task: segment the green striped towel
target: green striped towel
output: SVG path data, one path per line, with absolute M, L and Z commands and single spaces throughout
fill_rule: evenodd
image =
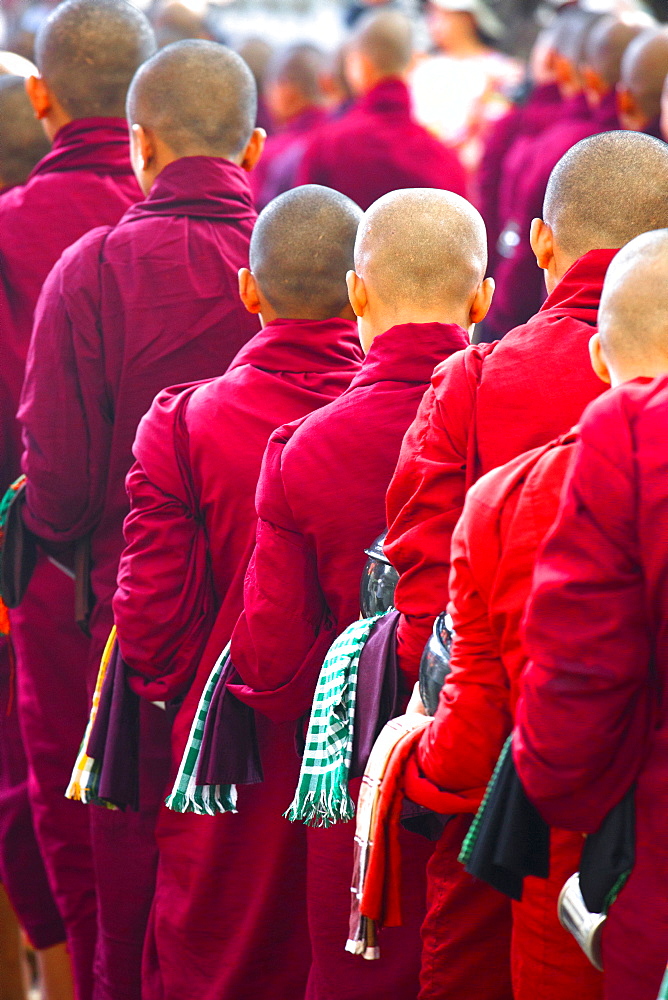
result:
M 348 791 L 348 777 L 352 760 L 358 666 L 362 650 L 375 624 L 382 615 L 360 620 L 347 628 L 333 643 L 321 668 L 313 701 L 298 785 L 293 801 L 284 816 L 291 821 L 301 821 L 310 826 L 326 828 L 338 822 L 346 822 L 354 817 L 355 808 Z
M 658 996 L 657 1000 L 668 1000 L 668 969 L 667 967 L 661 986 Z
M 206 720 L 212 697 L 230 654 L 229 642 L 218 659 L 209 677 L 199 702 L 179 769 L 171 794 L 166 800 L 166 804 L 171 810 L 182 813 L 191 812 L 202 815 L 214 815 L 227 812 L 236 812 L 237 792 L 235 785 L 198 785 L 196 779 Z

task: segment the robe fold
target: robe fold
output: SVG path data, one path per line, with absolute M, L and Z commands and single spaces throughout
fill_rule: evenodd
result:
M 384 550 L 401 575 L 395 593 L 395 605 L 402 614 L 397 631 L 399 659 L 405 670 L 415 674 L 434 619 L 447 606 L 451 535 L 462 511 L 466 489 L 481 475 L 532 448 L 549 442 L 576 424 L 585 406 L 605 388 L 592 372 L 587 345 L 595 330 L 602 283 L 615 250 L 591 250 L 572 266 L 530 322 L 512 331 L 499 343 L 473 346 L 437 368 L 416 418 L 404 439 L 399 460 L 387 497 L 389 531 Z
M 445 146 L 416 121 L 412 114 L 410 93 L 404 82 L 398 78 L 385 78 L 366 95 L 357 99 L 342 117 L 329 121 L 317 131 L 308 145 L 297 173 L 297 184 L 315 183 L 327 186 L 344 193 L 365 210 L 381 196 L 396 189 L 416 187 L 430 187 L 448 190 L 466 196 L 466 177 L 456 153 Z
M 295 187 L 299 168 L 306 149 L 314 131 L 326 121 L 327 115 L 323 108 L 316 105 L 306 108 L 285 125 L 283 129 L 270 136 L 267 140 L 260 160 L 250 175 L 250 181 L 256 207 L 259 212 L 277 196 Z
M 461 328 L 433 323 L 396 326 L 375 339 L 360 372 L 342 397 L 298 424 L 281 428 L 270 438 L 256 495 L 259 520 L 256 544 L 244 585 L 244 610 L 232 637 L 232 660 L 244 684 L 230 685 L 237 697 L 278 721 L 300 718 L 310 707 L 319 671 L 331 640 L 359 616 L 359 584 L 366 557 L 363 551 L 385 528 L 384 498 L 406 428 L 414 416 L 436 362 L 466 346 L 467 337 Z M 365 962 L 344 952 L 350 909 L 350 866 L 353 855 L 354 821 L 327 829 L 308 829 L 308 913 L 313 962 L 306 996 L 311 1000 L 384 1000 L 388 997 L 414 1000 L 417 993 L 420 950 L 419 929 L 425 910 L 425 867 L 433 846 L 414 834 L 403 832 L 403 927 L 383 930 L 380 962 Z M 360 781 L 353 781 L 350 790 L 355 798 Z
M 592 832 L 635 782 L 636 858 L 630 877 L 610 909 L 602 936 L 605 1000 L 655 1000 L 665 967 L 668 924 L 668 844 L 665 827 L 668 763 L 668 725 L 664 692 L 668 667 L 668 528 L 666 438 L 668 431 L 668 379 L 664 376 L 652 381 L 636 380 L 611 390 L 587 409 L 557 520 L 536 563 L 524 631 L 525 648 L 530 661 L 523 674 L 514 749 L 518 772 L 527 792 L 548 822 L 579 832 Z
M 119 571 L 119 587 L 113 603 L 119 639 L 132 687 L 146 698 L 169 699 L 187 692 L 173 727 L 173 773 L 177 769 L 203 687 L 221 648 L 227 643 L 243 605 L 243 580 L 256 537 L 255 489 L 267 440 L 275 427 L 303 416 L 339 397 L 358 370 L 362 357 L 355 323 L 339 319 L 316 322 L 278 319 L 269 324 L 243 348 L 225 375 L 212 381 L 161 392 L 139 427 L 134 447 L 136 462 L 127 480 L 132 507 L 125 524 L 126 545 Z M 258 736 L 264 772 L 263 783 L 238 787 L 238 813 L 211 817 L 162 811 L 157 830 L 160 857 L 156 893 L 147 939 L 146 982 L 152 996 L 173 1000 L 195 996 L 200 1000 L 292 1000 L 303 995 L 310 962 L 306 907 L 306 828 L 283 819 L 300 774 L 292 724 L 276 725 L 258 716 Z M 197 963 L 191 961 L 193 946 L 197 949 Z
M 113 225 L 141 194 L 130 165 L 127 125 L 124 119 L 92 118 L 72 121 L 57 132 L 52 149 L 33 170 L 26 184 L 4 193 L 0 199 L 0 340 L 4 357 L 0 369 L 0 419 L 2 423 L 0 469 L 3 491 L 19 473 L 20 435 L 16 417 L 35 308 L 45 278 L 64 250 L 96 225 Z M 74 589 L 71 579 L 49 563 L 42 564 L 21 608 L 11 615 L 17 659 L 17 693 L 19 714 L 29 772 L 28 786 L 37 838 L 53 893 L 66 926 L 79 1000 L 92 996 L 92 966 L 96 935 L 96 910 L 88 815 L 81 807 L 62 798 L 68 780 L 64 770 L 54 784 L 51 758 L 55 752 L 70 764 L 82 736 L 76 713 L 79 695 L 71 692 L 68 669 L 63 667 L 58 693 L 48 679 L 48 694 L 42 683 L 55 664 L 82 663 L 88 654 L 88 644 L 73 622 Z M 68 840 L 76 856 L 75 865 L 65 858 L 61 849 Z
M 92 588 L 96 602 L 91 617 L 92 642 L 61 671 L 70 681 L 56 701 L 63 705 L 74 687 L 83 702 L 67 714 L 78 745 L 87 721 L 86 695 L 92 692 L 100 656 L 113 621 L 111 604 L 123 542 L 122 525 L 129 506 L 123 481 L 132 463 L 132 445 L 137 426 L 159 390 L 183 378 L 208 378 L 222 373 L 257 328 L 257 320 L 245 311 L 238 297 L 237 271 L 247 264 L 249 241 L 255 215 L 244 170 L 224 159 L 195 156 L 174 161 L 159 174 L 146 201 L 129 209 L 116 226 L 95 229 L 67 251 L 47 279 L 37 308 L 19 414 L 24 443 L 23 467 L 29 482 L 24 518 L 28 527 L 49 544 L 61 546 L 90 535 Z M 167 717 L 159 708 L 142 705 L 140 813 L 121 815 L 97 808 L 89 810 L 95 860 L 100 922 L 96 969 L 96 1000 L 134 1000 L 139 994 L 142 942 L 153 893 L 157 855 L 152 828 L 169 770 Z M 64 790 L 78 747 L 61 745 L 56 754 Z

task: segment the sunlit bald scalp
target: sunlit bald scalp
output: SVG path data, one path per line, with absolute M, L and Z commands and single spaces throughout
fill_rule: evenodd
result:
M 587 65 L 599 75 L 609 87 L 614 87 L 620 80 L 622 58 L 628 46 L 644 29 L 642 25 L 625 23 L 612 16 L 607 16 L 600 19 L 593 27 L 587 39 L 586 46 L 585 61 Z
M 279 315 L 291 318 L 325 319 L 340 316 L 348 302 L 346 275 L 353 267 L 355 238 L 362 213 L 358 206 L 345 196 L 331 189 L 317 185 L 305 185 L 281 195 L 269 204 L 260 215 L 253 232 L 250 247 L 250 267 L 264 295 Z
M 67 114 L 74 119 L 89 117 L 124 117 L 128 87 L 139 66 L 155 52 L 156 44 L 153 32 L 147 19 L 140 11 L 125 0 L 67 0 L 55 9 L 40 29 L 35 42 L 36 61 L 39 71 Z
M 651 28 L 642 33 L 630 43 L 623 56 L 621 66 L 621 82 L 631 93 L 645 116 L 651 120 L 660 114 L 661 97 L 664 80 L 668 74 L 668 29 L 658 30 Z
M 280 53 L 273 59 L 268 72 L 268 83 L 288 84 L 296 88 L 305 99 L 315 102 L 321 98 L 321 78 L 327 67 L 327 58 L 324 52 L 315 46 L 306 44 L 295 45 Z
M 48 153 L 50 146 L 40 122 L 36 119 L 25 89 L 24 77 L 2 75 L 0 79 L 0 180 L 4 188 L 24 183 L 39 160 Z
M 203 40 L 186 40 L 168 46 L 143 65 L 133 81 L 128 95 L 127 114 L 130 125 L 138 124 L 159 136 L 177 156 L 205 155 L 226 158 L 236 157 L 245 149 L 254 130 L 257 110 L 257 91 L 252 73 L 242 58 L 231 50 L 217 43 Z
M 467 302 L 483 280 L 487 264 L 486 230 L 480 214 L 463 198 L 450 192 L 425 188 L 397 190 L 379 199 L 366 211 L 358 233 L 355 249 L 355 271 L 369 284 L 384 303 L 391 308 L 414 302 L 426 308 L 458 307 Z
M 411 23 L 403 14 L 393 11 L 384 11 L 376 14 L 371 13 L 362 18 L 349 43 L 349 49 L 360 52 L 366 56 L 382 76 L 401 76 L 408 69 L 413 53 L 413 31 Z
M 643 232 L 668 226 L 668 146 L 659 140 L 641 133 L 626 131 L 613 131 L 582 140 L 568 151 L 556 165 L 549 179 L 544 203 L 543 218 L 552 228 L 556 241 L 564 253 L 576 259 L 592 249 L 620 248 Z
M 608 268 L 602 293 L 598 317 L 598 330 L 604 355 L 610 364 L 619 366 L 646 362 L 650 371 L 653 364 L 668 364 L 668 228 L 639 235 L 618 253 Z

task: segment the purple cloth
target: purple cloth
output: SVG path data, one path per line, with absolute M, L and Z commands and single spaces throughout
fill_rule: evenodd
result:
M 358 669 L 353 752 L 353 759 L 349 778 L 362 777 L 373 745 L 382 727 L 400 712 L 398 673 L 396 653 L 396 630 L 400 615 L 398 611 L 392 611 L 376 623 L 362 651 Z
M 259 211 L 277 196 L 295 187 L 299 166 L 313 131 L 324 123 L 327 117 L 324 109 L 314 106 L 305 109 L 285 126 L 283 130 L 269 137 L 260 161 L 249 176 L 250 185 L 254 195 L 256 207 Z
M 257 784 L 263 781 L 263 772 L 257 737 L 257 730 L 254 711 L 234 697 L 227 689 L 227 682 L 237 674 L 230 659 L 217 683 L 206 720 L 197 773 L 197 784 Z
M 139 698 L 128 686 L 125 674 L 126 668 L 117 643 L 115 643 L 103 685 L 97 715 L 87 745 L 87 753 L 100 763 L 99 797 L 109 801 L 122 809 L 128 808 L 136 812 L 139 808 Z

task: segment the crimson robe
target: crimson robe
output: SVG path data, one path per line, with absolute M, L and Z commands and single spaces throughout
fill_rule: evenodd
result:
M 404 82 L 397 78 L 387 78 L 378 83 L 369 93 L 357 99 L 342 117 L 329 121 L 318 130 L 306 149 L 297 177 L 297 184 L 316 183 L 333 188 L 348 196 L 364 210 L 384 194 L 400 188 L 429 187 L 448 190 L 466 196 L 466 177 L 456 153 L 445 146 L 416 121 L 412 115 L 410 94 Z
M 91 536 L 91 582 L 96 602 L 91 619 L 92 643 L 86 654 L 63 664 L 58 675 L 67 686 L 56 690 L 57 680 L 51 677 L 51 698 L 42 705 L 43 712 L 78 699 L 69 712 L 68 741 L 50 748 L 63 790 L 86 724 L 87 706 L 102 648 L 113 622 L 111 604 L 123 542 L 122 523 L 129 506 L 123 482 L 132 462 L 132 445 L 137 426 L 158 390 L 184 377 L 205 378 L 221 373 L 257 328 L 257 320 L 245 312 L 237 293 L 237 270 L 247 264 L 249 239 L 255 217 L 245 171 L 227 160 L 193 156 L 170 163 L 158 177 L 146 201 L 130 209 L 116 226 L 96 229 L 68 250 L 48 277 L 37 308 L 20 409 L 25 448 L 23 465 L 29 481 L 24 519 L 30 530 L 54 546 Z M 159 709 L 147 704 L 143 710 L 141 810 L 136 815 L 89 809 L 95 857 L 100 929 L 96 973 L 97 998 L 138 994 L 143 936 L 152 898 L 157 857 L 153 828 L 168 769 L 168 754 L 161 749 L 168 739 L 167 720 Z M 18 612 L 24 616 L 28 641 L 39 642 L 25 600 Z
M 19 472 L 20 434 L 15 420 L 36 302 L 45 279 L 64 249 L 96 225 L 115 223 L 129 206 L 142 197 L 130 165 L 127 123 L 123 119 L 92 118 L 72 121 L 57 132 L 52 149 L 33 170 L 26 184 L 5 192 L 0 200 L 0 337 L 4 358 L 0 370 L 0 473 L 3 491 Z M 79 998 L 89 997 L 92 990 L 92 961 L 96 936 L 96 910 L 88 815 L 81 808 L 63 799 L 63 781 L 52 784 L 51 758 L 55 747 L 76 747 L 81 737 L 76 712 L 85 712 L 85 693 L 75 691 L 65 664 L 82 661 L 87 655 L 87 642 L 73 622 L 74 589 L 70 579 L 50 563 L 42 563 L 22 609 L 12 616 L 17 662 L 17 697 L 29 771 L 29 788 L 35 829 L 50 883 L 67 930 Z M 59 703 L 68 707 L 44 725 L 44 712 L 53 705 L 38 685 L 55 661 L 64 673 L 60 681 L 66 693 Z M 31 832 L 26 825 L 21 841 L 26 844 Z M 25 616 L 31 620 L 26 630 L 21 626 Z
M 244 683 L 231 688 L 240 699 L 277 720 L 298 719 L 309 711 L 320 666 L 331 640 L 359 616 L 359 584 L 366 558 L 364 550 L 385 528 L 384 498 L 405 429 L 413 418 L 436 362 L 466 346 L 467 337 L 461 328 L 433 323 L 396 326 L 376 338 L 349 391 L 299 424 L 280 428 L 270 439 L 255 500 L 259 518 L 256 546 L 244 585 L 244 612 L 232 636 L 232 659 Z M 403 833 L 403 927 L 383 930 L 380 962 L 365 962 L 344 952 L 350 905 L 350 873 L 353 854 L 354 822 L 323 829 L 308 828 L 308 905 L 313 963 L 307 991 L 308 1000 L 384 1000 L 388 997 L 414 1000 L 417 992 L 420 951 L 419 927 L 425 913 L 425 868 L 432 846 L 413 833 Z M 360 781 L 354 781 L 351 790 L 355 797 Z
M 529 240 L 532 219 L 542 217 L 544 197 L 551 172 L 563 155 L 576 143 L 592 135 L 619 128 L 615 104 L 615 92 L 611 91 L 594 114 L 591 110 L 583 93 L 563 104 L 561 115 L 553 125 L 530 140 L 524 150 L 522 160 L 516 167 L 510 205 L 504 225 L 514 225 L 519 241 L 512 255 L 501 259 L 495 273 L 497 287 L 491 309 L 485 320 L 485 337 L 490 341 L 501 337 L 516 326 L 525 322 L 540 308 L 544 295 L 543 272 L 538 268 Z
M 403 613 L 398 628 L 399 661 L 408 676 L 416 679 L 419 661 L 434 620 L 447 605 L 451 536 L 463 506 L 466 490 L 479 476 L 524 452 L 554 439 L 576 424 L 585 406 L 605 388 L 591 369 L 587 345 L 595 329 L 603 279 L 615 250 L 592 250 L 573 265 L 531 321 L 495 343 L 472 346 L 437 369 L 416 418 L 404 439 L 399 460 L 387 497 L 389 533 L 384 548 L 401 575 L 395 593 L 395 606 Z
M 334 318 L 326 321 L 274 320 L 247 344 L 221 379 L 162 392 L 140 425 L 134 447 L 136 461 L 127 481 L 132 506 L 124 527 L 127 545 L 121 560 L 114 609 L 121 651 L 130 669 L 130 685 L 146 698 L 171 699 L 189 689 L 173 728 L 173 771 L 175 775 L 200 696 L 213 665 L 243 607 L 243 580 L 256 537 L 255 489 L 266 443 L 275 426 L 303 416 L 339 396 L 357 371 L 362 357 L 355 323 Z M 258 731 L 265 781 L 238 788 L 238 813 L 212 817 L 161 811 L 157 832 L 160 854 L 156 893 L 147 940 L 145 990 L 166 1000 L 195 995 L 201 1000 L 255 1000 L 259 997 L 289 1000 L 303 995 L 310 959 L 305 899 L 306 830 L 283 819 L 298 780 L 299 763 L 294 744 L 294 724 L 276 725 L 258 715 Z M 204 652 L 215 613 L 217 620 L 208 649 Z M 194 940 L 197 944 L 197 963 L 190 962 Z
M 605 1000 L 655 1000 L 666 964 L 668 921 L 668 850 L 665 819 L 668 800 L 668 718 L 663 693 L 668 675 L 668 521 L 666 439 L 668 431 L 668 379 L 664 376 L 653 381 L 637 380 L 614 389 L 587 408 L 558 519 L 537 561 L 525 625 L 525 645 L 530 661 L 523 675 L 514 746 L 518 772 L 528 794 L 549 823 L 591 834 L 635 782 L 635 861 L 630 877 L 610 909 L 602 937 Z
M 250 182 L 258 212 L 277 196 L 295 187 L 297 175 L 304 153 L 314 131 L 325 122 L 327 115 L 323 108 L 315 105 L 306 108 L 286 124 L 283 129 L 273 134 L 267 139 L 261 159 L 250 175 Z

